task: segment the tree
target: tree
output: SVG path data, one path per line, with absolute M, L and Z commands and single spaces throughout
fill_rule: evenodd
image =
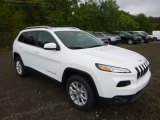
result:
M 117 5 L 115 0 L 104 0 L 106 1 L 101 1 L 100 4 L 101 15 L 100 16 L 102 17 L 98 18 L 101 20 L 101 27 L 102 27 L 107 31 L 112 31 L 117 29 L 117 24 L 119 16 L 119 6 Z
M 134 20 L 130 15 L 126 14 L 121 14 L 119 18 L 118 24 L 118 28 L 117 29 L 124 31 L 134 31 L 139 29 L 139 23 Z
M 23 0 L 17 1 L 19 0 L 10 1 L 0 0 L 0 34 L 1 38 L 0 43 L 1 46 L 5 46 L 12 42 L 15 36 L 19 31 L 23 29 L 27 26 L 44 25 L 49 25 L 54 27 L 59 26 L 70 26 L 77 27 L 84 30 L 91 31 L 105 31 L 109 32 L 119 30 L 143 30 L 149 32 L 153 30 L 160 30 L 160 18 L 151 17 L 147 18 L 144 14 L 134 15 L 130 15 L 129 13 L 119 10 L 119 6 L 117 5 L 116 0 L 84 0 L 81 2 L 79 2 L 83 0 Z M 15 34 L 9 34 L 14 32 Z
M 149 17 L 149 20 L 152 26 L 152 30 L 160 30 L 160 17 Z
M 85 30 L 97 30 L 95 29 L 99 30 L 100 29 L 99 25 L 100 27 L 99 23 L 101 22 L 98 21 L 99 17 L 99 12 L 97 4 L 93 2 L 93 4 L 91 1 L 84 4 L 81 4 L 77 10 L 76 10 L 74 15 L 72 16 L 73 18 L 72 20 L 74 24 L 74 26 L 78 27 Z
M 51 0 L 46 0 L 47 3 L 50 4 L 51 7 L 50 8 L 48 11 L 48 16 L 47 18 L 50 23 L 50 25 L 55 26 L 68 26 L 69 22 L 69 17 L 72 15 L 71 6 L 72 1 L 64 0 L 66 1 L 62 0 L 53 0 L 55 1 Z
M 151 25 L 149 19 L 143 14 L 137 14 L 139 15 L 135 16 L 135 20 L 139 23 L 139 30 L 142 30 L 147 32 L 151 32 L 152 31 L 151 28 L 152 30 Z

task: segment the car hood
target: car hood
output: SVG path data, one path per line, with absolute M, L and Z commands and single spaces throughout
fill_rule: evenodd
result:
M 146 62 L 146 58 L 145 58 L 141 55 L 135 52 L 122 48 L 110 45 L 105 46 L 86 49 L 79 50 L 79 52 L 90 55 L 96 57 L 104 59 L 107 62 L 104 64 L 110 64 L 110 63 L 115 65 L 119 65 L 119 67 L 124 66 L 134 66 L 134 67 L 143 63 L 144 63 L 145 60 Z

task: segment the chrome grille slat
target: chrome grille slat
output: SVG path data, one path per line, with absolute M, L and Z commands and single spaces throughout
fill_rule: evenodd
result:
M 147 68 L 147 64 L 145 62 L 144 64 L 145 68 Z
M 144 76 L 147 72 L 149 68 L 149 64 L 146 60 L 146 62 L 136 67 L 135 68 L 137 72 L 137 79 L 139 79 Z
M 139 79 L 140 73 L 139 69 L 137 67 L 135 68 L 137 72 L 137 79 Z
M 144 76 L 143 75 L 143 70 L 140 65 L 139 67 L 141 70 L 140 74 L 141 73 L 140 77 Z
M 146 69 L 143 63 L 142 66 L 144 71 L 144 75 L 146 73 Z

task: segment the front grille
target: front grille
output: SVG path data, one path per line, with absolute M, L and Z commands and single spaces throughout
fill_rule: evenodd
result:
M 139 79 L 145 75 L 149 68 L 149 64 L 146 60 L 146 62 L 142 64 L 137 67 L 135 67 L 136 71 L 137 71 L 137 79 Z

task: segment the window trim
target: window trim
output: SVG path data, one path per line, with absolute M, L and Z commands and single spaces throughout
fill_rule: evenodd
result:
M 58 43 L 56 39 L 49 31 L 43 30 L 35 30 L 31 31 L 25 31 L 21 33 L 20 34 L 17 40 L 18 42 L 28 45 L 32 46 L 46 50 L 43 48 L 38 46 L 37 44 L 38 40 L 38 36 L 39 32 L 47 32 L 55 39 L 55 43 L 57 46 L 57 47 L 56 51 L 60 51 L 61 49 L 60 50 L 60 45 Z M 34 45 L 28 44 L 24 42 L 24 37 L 22 41 L 19 40 L 19 39 L 22 34 L 24 34 L 28 32 L 37 32 L 36 41 L 36 45 Z
M 36 47 L 37 45 L 37 37 L 38 33 L 37 34 L 35 40 L 35 45 L 29 44 L 24 42 L 24 37 L 22 41 L 19 41 L 20 36 L 23 34 L 30 32 L 37 32 L 39 31 L 25 31 L 21 33 L 20 34 L 17 40 L 17 41 L 23 43 L 27 45 L 34 46 Z
M 50 34 L 53 38 L 55 41 L 55 45 L 56 43 L 57 47 L 56 51 L 59 51 L 60 49 L 60 47 L 57 41 L 53 35 L 49 32 L 44 30 L 40 30 L 36 31 L 38 32 L 36 40 L 36 46 L 39 48 L 45 49 L 43 48 L 38 46 L 38 36 L 40 32 L 46 32 Z

